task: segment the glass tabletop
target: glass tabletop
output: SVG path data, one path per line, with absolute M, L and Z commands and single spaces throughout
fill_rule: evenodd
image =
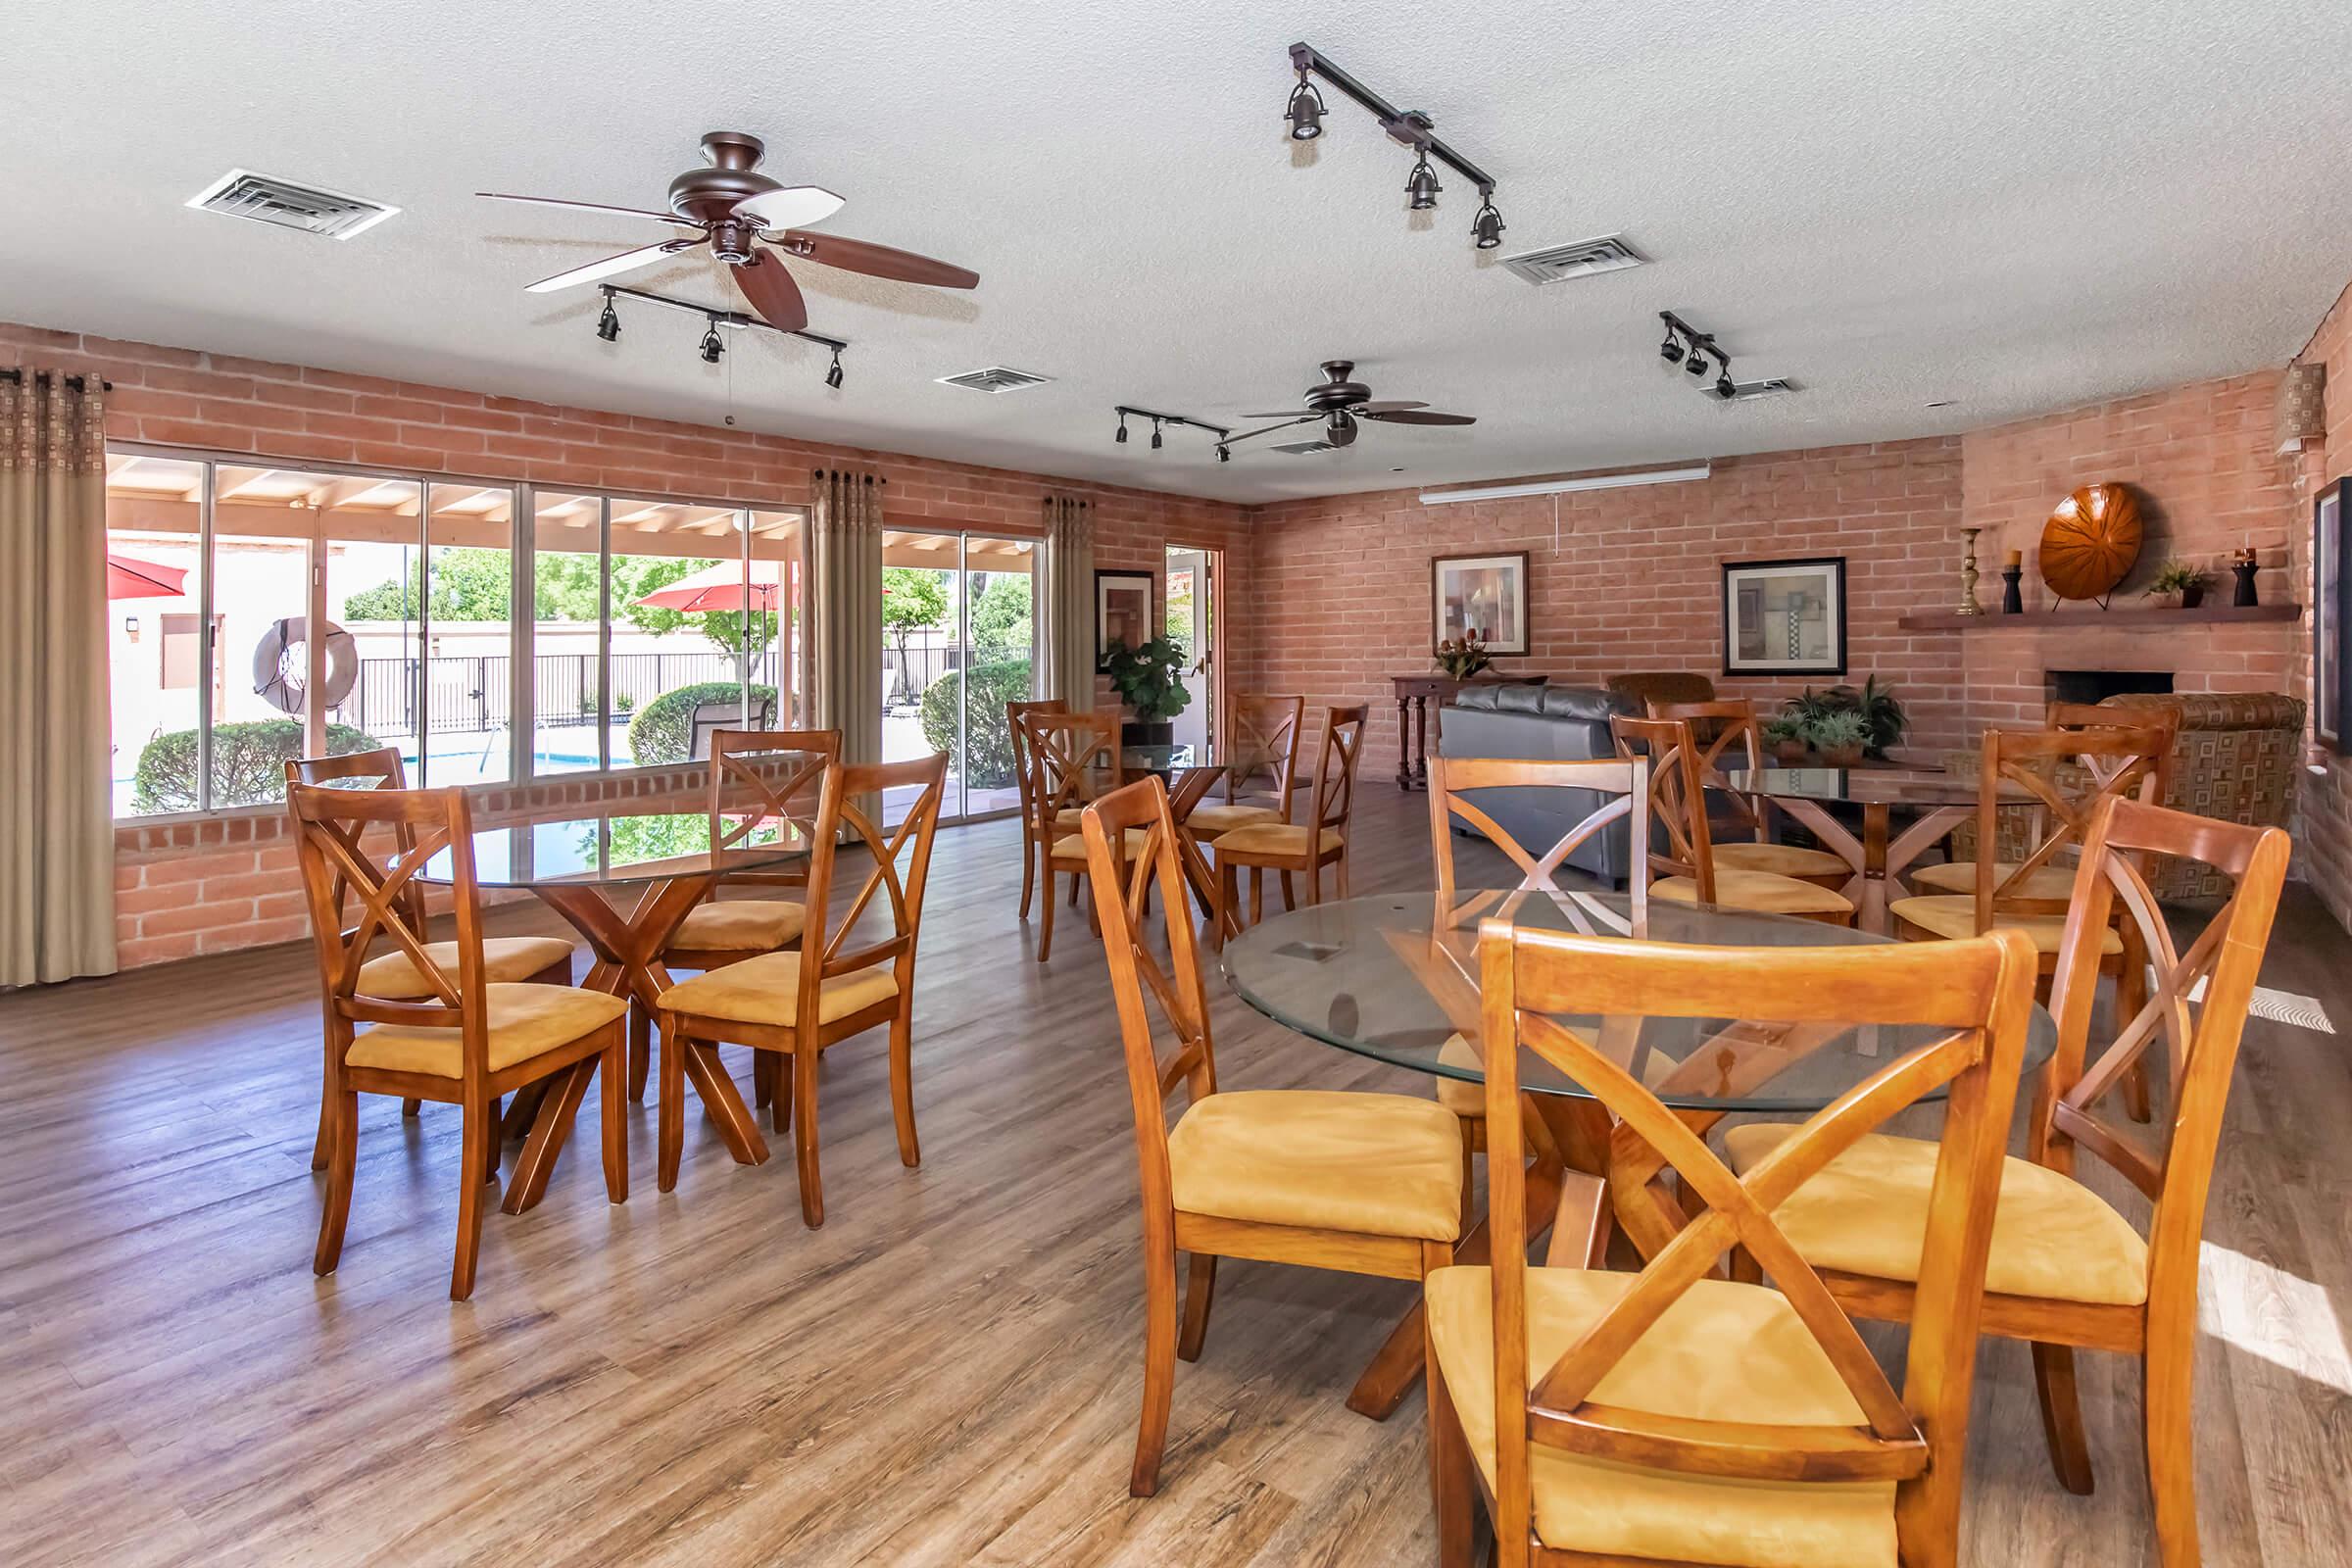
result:
M 808 840 L 799 827 L 781 820 L 760 824 L 740 844 L 712 853 L 709 813 L 632 814 L 612 813 L 581 815 L 480 830 L 471 836 L 477 885 L 492 888 L 526 888 L 541 885 L 616 885 L 728 873 L 783 865 L 807 856 Z M 416 877 L 424 883 L 447 883 L 451 875 L 447 849 L 433 856 Z
M 1121 765 L 1124 770 L 1140 772 L 1166 772 L 1190 767 L 1206 762 L 1206 749 L 1188 743 L 1122 746 L 1121 751 Z
M 1928 808 L 1952 807 L 1975 808 L 1981 792 L 1979 777 L 1936 768 L 1894 766 L 1862 768 L 1770 766 L 1752 770 L 1736 764 L 1718 769 L 1722 783 L 1732 790 L 1774 797 L 1832 803 L 1906 806 Z M 1996 795 L 1995 808 L 2029 808 L 2035 804 L 2034 796 L 2009 784 Z
M 1245 1002 L 1286 1027 L 1331 1045 L 1398 1066 L 1472 1083 L 1484 1082 L 1479 1056 L 1477 931 L 1479 920 L 1512 899 L 1520 923 L 1609 937 L 1632 935 L 1631 901 L 1625 894 L 1477 894 L 1456 891 L 1460 911 L 1441 920 L 1435 893 L 1392 894 L 1312 906 L 1270 917 L 1228 942 L 1221 956 L 1224 976 Z M 1710 1111 L 1809 1111 L 1821 1109 L 1895 1058 L 1948 1032 L 1920 1026 L 1861 1026 L 1747 1019 L 1563 1017 L 1557 1020 L 1619 1054 L 1669 1107 Z M 1847 946 L 1885 943 L 1887 939 L 1820 922 L 1652 900 L 1645 936 L 1652 942 L 1753 947 Z M 1585 1094 L 1548 1062 L 1531 1053 L 1522 1055 L 1523 1089 L 1540 1094 Z M 2054 1047 L 2054 1024 L 2037 1005 L 2024 1059 L 2029 1070 L 2048 1058 Z

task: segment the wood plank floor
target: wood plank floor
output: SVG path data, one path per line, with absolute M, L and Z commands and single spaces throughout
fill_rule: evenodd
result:
M 920 956 L 914 1061 L 924 1165 L 903 1170 L 893 1145 L 880 1032 L 830 1053 L 822 1086 L 827 1227 L 802 1228 L 790 1156 L 739 1169 L 698 1118 L 676 1193 L 654 1191 L 651 1106 L 631 1108 L 632 1199 L 608 1206 L 596 1159 L 594 1096 L 541 1208 L 488 1219 L 475 1298 L 446 1300 L 459 1157 L 452 1110 L 363 1100 L 357 1196 L 339 1274 L 310 1274 L 321 1181 L 307 1168 L 318 1088 L 317 1008 L 308 951 L 279 948 L 0 998 L 0 1564 L 1047 1564 L 1378 1565 L 1432 1562 L 1421 1399 L 1375 1425 L 1342 1407 L 1353 1377 L 1410 1297 L 1410 1286 L 1228 1262 L 1202 1361 L 1179 1368 L 1162 1494 L 1140 1503 L 1124 1494 L 1141 1378 L 1142 1303 L 1131 1124 L 1103 966 L 1082 918 L 1061 920 L 1050 966 L 1015 914 L 1015 828 L 1004 821 L 943 832 Z M 2343 1038 L 2259 1020 L 2250 1029 L 2209 1222 L 2197 1412 L 2206 1560 L 2216 1566 L 2352 1562 L 2352 1358 L 2351 1075 Z M 1964 1560 L 2014 1568 L 2152 1563 L 2132 1362 L 2085 1354 L 2082 1389 L 2100 1490 L 2087 1499 L 2060 1492 L 2043 1457 L 2025 1349 L 1988 1341 L 1983 1360 Z M 1283 1033 L 1213 983 L 1222 1076 L 1230 1087 L 1429 1088 L 1421 1081 Z M 2352 943 L 2300 893 L 2286 908 L 2265 984 L 2316 996 L 2352 1028 Z M 1374 782 L 1360 796 L 1356 891 L 1429 885 L 1424 805 Z M 542 910 L 499 911 L 496 930 L 558 929 Z

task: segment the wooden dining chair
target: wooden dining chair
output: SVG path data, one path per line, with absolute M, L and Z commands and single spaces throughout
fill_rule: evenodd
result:
M 1646 756 L 1650 761 L 1649 782 L 1656 829 L 1646 853 L 1650 871 L 1657 874 L 1648 891 L 1653 899 L 1788 915 L 1840 926 L 1852 924 L 1854 907 L 1844 894 L 1778 873 L 1728 868 L 1719 864 L 1714 851 L 1702 778 L 1690 723 L 1679 719 L 1643 719 L 1614 713 L 1609 721 L 1620 757 Z
M 2202 1227 L 2233 1067 L 2292 850 L 2284 830 L 2233 824 L 2112 796 L 2097 808 L 2084 837 L 2053 993 L 2056 1054 L 2035 1081 L 2025 1157 L 2004 1160 L 1983 1311 L 1986 1333 L 2031 1342 L 2046 1443 L 2062 1485 L 2087 1495 L 2092 1479 L 2072 1356 L 2081 1348 L 2141 1357 L 2145 1463 L 2164 1568 L 2192 1568 L 2198 1561 L 2191 1405 Z M 1918 1313 L 1928 1176 L 1938 1151 L 1927 1141 L 1874 1135 L 1832 1161 L 1812 1187 L 1786 1200 L 1774 1215 L 1786 1237 L 1855 1315 L 1903 1322 Z M 2155 966 L 2155 988 L 2094 1061 L 2087 1055 L 2105 939 L 2115 910 L 2134 926 Z M 2204 862 L 2235 883 L 2230 897 L 2184 949 L 2177 945 L 2145 878 L 2144 858 L 2159 854 Z M 2175 1105 L 2155 1149 L 2122 1129 L 2105 1104 L 2161 1040 Z M 2154 1205 L 2145 1237 L 2075 1174 L 2084 1150 L 2114 1168 Z M 1755 1166 L 1791 1135 L 1788 1127 L 1763 1122 L 1732 1130 L 1725 1141 L 1736 1169 Z
M 1304 875 L 1308 905 L 1320 903 L 1320 868 L 1333 866 L 1337 896 L 1348 898 L 1348 836 L 1352 808 L 1352 794 L 1368 710 L 1363 704 L 1327 708 L 1308 822 L 1257 822 L 1222 833 L 1209 842 L 1219 872 L 1221 913 L 1229 932 L 1239 929 L 1239 872 L 1250 871 L 1250 924 L 1262 916 L 1262 877 L 1267 869 L 1281 873 L 1287 906 L 1292 899 L 1292 874 Z
M 1433 1488 L 1442 1564 L 1469 1568 L 1478 1501 L 1494 1522 L 1497 1563 L 1631 1567 L 1637 1563 L 1948 1567 L 1955 1564 L 1978 1315 L 2001 1155 L 2032 1010 L 2032 954 L 2022 937 L 2005 930 L 1935 956 L 1905 945 L 1755 949 L 1691 948 L 1539 930 L 1488 919 L 1479 946 L 1489 1124 L 1490 1267 L 1442 1268 L 1426 1280 Z M 1556 1015 L 1787 1019 L 1923 1027 L 1940 1036 L 1897 1057 L 1810 1120 L 1776 1153 L 1738 1177 L 1610 1052 L 1554 1020 Z M 1938 1090 L 1948 1095 L 1946 1133 L 1929 1189 L 1932 1235 L 1898 1391 L 1818 1276 L 1797 1254 L 1774 1212 L 1873 1126 Z M 1526 1265 L 1530 1222 L 1518 1103 L 1522 1049 L 1593 1095 L 1622 1127 L 1650 1142 L 1705 1207 L 1637 1273 Z M 1735 1246 L 1767 1260 L 1778 1289 L 1718 1276 L 1718 1258 Z
M 1709 826 L 1714 865 L 1719 870 L 1757 871 L 1792 877 L 1839 893 L 1856 874 L 1845 858 L 1829 851 L 1773 842 L 1770 804 L 1761 796 L 1729 787 L 1722 770 L 1727 764 L 1743 766 L 1751 777 L 1765 766 L 1765 753 L 1753 702 L 1747 699 L 1723 699 L 1704 702 L 1649 702 L 1648 717 L 1689 723 L 1697 742 L 1696 762 L 1702 785 L 1715 791 L 1708 799 L 1723 802 L 1727 814 Z
M 915 959 L 932 847 L 944 797 L 947 753 L 906 761 L 831 766 L 825 773 L 808 868 L 807 905 L 811 914 L 799 950 L 766 954 L 673 985 L 659 997 L 662 1079 L 658 1122 L 658 1186 L 673 1191 L 682 1154 L 684 1086 L 689 1076 L 739 1160 L 763 1163 L 767 1148 L 714 1052 L 719 1044 L 743 1045 L 790 1062 L 774 1079 L 775 1120 L 792 1125 L 803 1218 L 813 1229 L 825 1220 L 818 1155 L 817 1065 L 824 1050 L 871 1028 L 887 1025 L 891 1099 L 901 1159 L 910 1169 L 920 1162 L 911 1096 L 910 1041 Z M 833 917 L 830 901 L 845 839 L 869 851 L 873 866 L 844 914 Z M 918 790 L 896 830 L 886 834 L 858 803 L 907 787 Z M 848 943 L 869 906 L 885 914 L 889 934 L 852 948 Z
M 1007 731 L 1021 827 L 1022 876 L 1019 915 L 1025 921 L 1029 916 L 1038 861 L 1050 851 L 1052 838 L 1040 838 L 1040 825 L 1035 809 L 1034 753 L 1025 719 L 1031 713 L 1058 713 L 1066 710 L 1066 705 L 1060 698 L 1031 701 L 1010 701 L 1005 704 Z M 1069 830 L 1075 831 L 1076 823 L 1074 816 Z M 1049 898 L 1053 891 L 1049 878 Z
M 1315 1091 L 1219 1091 L 1200 949 L 1188 920 L 1165 920 L 1168 961 L 1164 968 L 1144 943 L 1146 895 L 1153 887 L 1170 911 L 1184 906 L 1185 887 L 1166 792 L 1157 777 L 1146 777 L 1088 807 L 1083 829 L 1125 1055 L 1143 1196 L 1147 1315 L 1143 1408 L 1129 1491 L 1139 1497 L 1155 1493 L 1170 1412 L 1175 1360 L 1197 1360 L 1203 1348 L 1218 1256 L 1290 1263 L 1374 1277 L 1418 1280 L 1449 1261 L 1461 1225 L 1461 1157 L 1456 1119 L 1434 1102 L 1393 1095 Z M 1174 1036 L 1174 1050 L 1162 1056 L 1146 998 Z M 1180 1322 L 1176 1268 L 1178 1250 L 1191 1254 Z M 1186 1091 L 1182 1114 L 1169 1126 L 1169 1096 L 1181 1084 Z
M 561 937 L 528 936 L 482 939 L 485 978 L 489 983 L 571 984 L 574 945 Z M 387 748 L 286 761 L 286 784 L 405 791 L 405 766 L 398 749 Z M 364 963 L 356 987 L 361 994 L 395 1000 L 415 1000 L 432 997 L 432 985 L 408 955 L 396 946 Z M 324 1170 L 329 1163 L 334 1061 L 340 1049 L 331 1003 L 324 1027 L 325 1058 L 318 1124 L 312 1159 L 312 1170 Z M 408 881 L 400 892 L 402 911 L 414 930 L 424 930 L 428 917 L 421 885 Z M 426 954 L 445 970 L 457 965 L 457 944 L 451 941 L 426 943 Z M 415 832 L 407 823 L 394 823 L 390 833 L 391 851 L 404 857 L 414 849 Z M 417 1116 L 421 1101 L 404 1096 L 403 1116 Z
M 480 920 L 469 806 L 463 791 L 364 790 L 294 783 L 287 792 L 328 1022 L 329 1177 L 314 1266 L 321 1276 L 337 1268 L 352 1198 L 358 1134 L 357 1096 L 365 1092 L 462 1106 L 460 1217 L 450 1298 L 466 1300 L 474 1287 L 482 1218 L 482 1187 L 498 1179 L 501 1097 L 543 1079 L 555 1079 L 515 1168 L 504 1206 L 516 1213 L 537 1200 L 595 1072 L 601 1068 L 605 1173 L 611 1202 L 626 1199 L 625 1001 L 568 985 L 490 981 Z M 450 944 L 429 943 L 411 900 L 418 871 L 437 854 L 448 855 L 457 930 Z M 379 937 L 389 942 L 426 985 L 422 996 L 391 998 L 365 990 L 369 952 Z M 386 866 L 362 847 L 365 835 L 382 830 L 403 845 L 395 864 Z
M 1188 825 L 1206 841 L 1234 829 L 1266 822 L 1289 822 L 1304 706 L 1304 697 L 1240 693 L 1230 699 L 1225 714 L 1223 743 L 1218 760 L 1224 766 L 1223 803 L 1203 803 L 1192 811 Z
M 812 826 L 824 778 L 840 758 L 841 732 L 837 729 L 787 731 L 719 729 L 710 735 L 709 836 L 713 854 L 748 845 L 763 830 L 796 825 L 805 831 Z M 660 956 L 664 968 L 710 971 L 798 945 L 806 922 L 807 864 L 800 862 L 725 874 L 714 884 L 710 895 L 681 920 Z M 642 1102 L 650 1058 L 650 1015 L 634 1003 L 630 1011 L 632 1100 Z M 777 888 L 803 897 L 719 900 L 719 890 L 729 887 Z M 773 1086 L 762 1077 L 760 1103 Z M 772 1068 L 771 1058 L 756 1057 L 757 1063 Z
M 1031 841 L 1039 846 L 1037 864 L 1042 874 L 1044 906 L 1037 960 L 1048 961 L 1054 931 L 1057 874 L 1068 877 L 1069 901 L 1076 906 L 1086 878 L 1084 848 L 1077 826 L 1077 814 L 1096 794 L 1119 787 L 1124 782 L 1119 713 L 1113 710 L 1088 712 L 1041 712 L 1025 715 L 1033 763 Z

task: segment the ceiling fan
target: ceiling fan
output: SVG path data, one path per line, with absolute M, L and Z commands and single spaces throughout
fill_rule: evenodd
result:
M 1343 448 L 1354 443 L 1359 418 L 1385 423 L 1458 426 L 1476 423 L 1474 416 L 1429 411 L 1426 403 L 1395 400 L 1373 401 L 1368 385 L 1351 379 L 1354 361 L 1329 361 L 1320 366 L 1327 379 L 1307 389 L 1303 397 L 1304 409 L 1246 415 L 1242 417 L 1274 419 L 1282 422 L 1245 432 L 1222 443 L 1227 449 L 1236 442 L 1301 423 L 1322 420 L 1325 426 L 1325 439 L 1332 447 Z
M 976 272 L 895 247 L 806 231 L 801 225 L 821 221 L 843 207 L 845 199 L 816 185 L 788 186 L 757 171 L 765 149 L 760 138 L 743 132 L 713 130 L 700 139 L 709 166 L 680 173 L 667 187 L 668 213 L 552 198 L 478 191 L 486 198 L 650 219 L 694 232 L 575 268 L 527 285 L 529 292 L 549 292 L 609 277 L 707 244 L 715 260 L 727 265 L 738 289 L 762 318 L 785 331 L 800 331 L 808 322 L 807 303 L 782 259 L 787 256 L 888 279 L 951 288 L 975 288 Z

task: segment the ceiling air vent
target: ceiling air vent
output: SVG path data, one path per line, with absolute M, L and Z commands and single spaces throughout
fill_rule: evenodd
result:
M 1054 378 L 999 366 L 940 378 L 940 384 L 961 387 L 990 394 L 998 394 L 1047 384 Z
M 400 212 L 397 207 L 317 187 L 308 186 L 236 168 L 185 204 L 189 207 L 261 221 L 337 239 L 348 239 Z
M 1502 266 L 1530 283 L 1540 285 L 1645 265 L 1648 260 L 1621 235 L 1610 235 L 1527 253 L 1505 259 Z
M 1800 390 L 1798 384 L 1788 378 L 1776 377 L 1736 384 L 1731 401 L 1745 401 L 1788 395 Z
M 1273 445 L 1270 450 L 1291 455 L 1303 456 L 1338 450 L 1332 443 L 1322 438 L 1304 441 Z

